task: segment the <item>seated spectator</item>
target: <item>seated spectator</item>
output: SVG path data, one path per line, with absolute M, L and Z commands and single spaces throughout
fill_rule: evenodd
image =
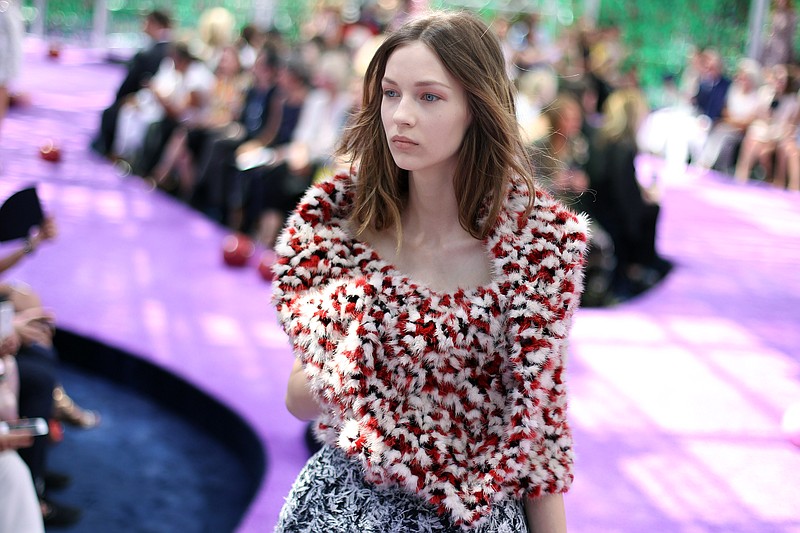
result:
M 703 54 L 701 75 L 697 92 L 692 101 L 699 114 L 709 118 L 712 124 L 716 123 L 721 117 L 725 104 L 728 90 L 731 84 L 731 80 L 725 76 L 722 59 L 718 52 L 712 49 L 706 49 Z
M 556 97 L 558 89 L 558 76 L 552 69 L 540 68 L 533 71 L 525 72 L 520 75 L 517 80 L 516 114 L 521 127 L 523 140 L 527 142 L 532 142 L 544 135 L 543 129 L 546 125 L 542 112 Z
M 798 121 L 800 121 L 800 110 L 797 111 L 793 122 L 794 130 L 779 141 L 776 147 L 776 167 L 773 182 L 774 186 L 782 189 L 785 188 L 791 191 L 800 191 L 800 128 L 798 128 Z
M 247 81 L 243 74 L 237 50 L 232 45 L 223 50 L 214 73 L 214 81 L 206 103 L 200 111 L 177 126 L 168 140 L 160 161 L 153 170 L 152 179 L 160 186 L 170 189 L 177 189 L 180 197 L 188 200 L 193 192 L 196 180 L 195 162 L 198 158 L 203 147 L 209 139 L 223 134 L 230 129 L 241 112 Z
M 265 48 L 259 54 L 252 69 L 252 83 L 246 92 L 237 123 L 238 127 L 210 137 L 202 149 L 197 170 L 197 181 L 191 201 L 192 205 L 218 221 L 226 224 L 230 223 L 228 214 L 230 191 L 236 173 L 235 160 L 236 149 L 247 141 L 263 136 L 274 115 L 281 114 L 277 104 L 280 98 L 277 82 L 280 65 L 280 59 L 276 51 L 271 48 Z
M 635 159 L 638 153 L 637 131 L 648 111 L 644 95 L 637 89 L 630 88 L 616 91 L 609 95 L 604 108 L 605 121 L 593 139 L 587 168 L 590 176 L 590 186 L 596 198 L 592 204 L 590 213 L 609 234 L 613 242 L 616 264 L 612 285 L 612 290 L 618 299 L 623 300 L 640 293 L 661 280 L 671 269 L 672 265 L 656 252 L 656 238 L 658 218 L 660 209 L 657 199 L 641 187 L 636 172 Z
M 113 103 L 102 112 L 100 127 L 91 144 L 91 148 L 100 155 L 107 156 L 112 156 L 112 149 L 115 144 L 115 139 L 119 110 L 129 97 L 147 85 L 169 51 L 171 21 L 169 15 L 160 10 L 154 10 L 146 15 L 143 25 L 143 31 L 150 40 L 149 44 L 135 55 L 129 62 L 126 75 L 118 89 Z
M 650 112 L 639 129 L 637 143 L 641 151 L 664 156 L 665 164 L 663 174 L 667 177 L 680 179 L 685 175 L 687 163 L 691 157 L 696 161 L 702 148 L 705 144 L 712 121 L 695 105 L 696 97 L 700 92 L 701 78 L 708 78 L 707 67 L 708 63 L 706 51 L 699 51 L 693 47 L 688 55 L 681 75 L 674 88 L 672 105 L 662 106 Z
M 760 66 L 755 61 L 748 59 L 742 59 L 739 64 L 735 77 L 728 91 L 721 118 L 713 127 L 701 152 L 698 164 L 704 168 L 714 168 L 732 175 L 736 159 L 736 154 L 746 131 L 750 124 L 756 119 L 759 106 L 759 90 L 761 83 Z
M 253 24 L 247 24 L 241 29 L 239 38 L 235 44 L 239 57 L 240 62 L 243 69 L 249 71 L 253 68 L 260 51 L 265 45 L 266 41 L 266 36 L 258 27 Z
M 758 116 L 749 126 L 743 139 L 735 170 L 736 181 L 742 183 L 747 182 L 758 163 L 764 181 L 771 181 L 773 177 L 773 166 L 775 151 L 778 145 L 791 137 L 794 133 L 796 116 L 800 108 L 797 95 L 784 65 L 779 65 L 772 68 L 767 82 L 760 90 Z
M 695 119 L 691 129 L 687 130 L 679 129 L 674 133 L 678 136 L 682 135 L 687 137 L 687 159 L 694 163 L 699 161 L 701 152 L 706 143 L 711 130 L 721 119 L 731 81 L 724 73 L 723 59 L 715 49 L 705 49 L 701 55 L 701 69 L 697 92 L 692 99 L 694 110 Z
M 13 435 L 0 433 L 0 496 L 0 532 L 7 533 L 21 532 L 32 533 L 44 533 L 43 511 L 39 504 L 31 473 L 16 451 L 31 446 L 35 438 L 28 435 Z M 0 422 L 6 422 L 18 419 L 17 404 L 19 382 L 15 360 L 13 355 L 18 349 L 19 340 L 13 335 L 0 339 Z
M 214 75 L 204 64 L 193 56 L 185 44 L 179 43 L 172 47 L 169 57 L 165 59 L 147 87 L 138 91 L 133 98 L 125 103 L 120 110 L 114 152 L 120 157 L 132 163 L 134 173 L 141 176 L 148 176 L 160 157 L 167 140 L 179 123 L 187 121 L 200 113 L 208 101 L 208 95 L 213 83 Z

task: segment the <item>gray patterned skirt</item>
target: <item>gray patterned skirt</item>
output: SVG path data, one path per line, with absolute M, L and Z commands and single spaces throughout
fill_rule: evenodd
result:
M 454 525 L 448 517 L 439 515 L 434 508 L 422 500 L 398 489 L 377 488 L 364 480 L 360 464 L 347 456 L 340 450 L 324 445 L 308 462 L 299 475 L 282 509 L 275 532 L 338 533 L 463 533 L 463 529 Z M 521 533 L 527 531 L 523 505 L 517 501 L 504 501 L 495 505 L 488 520 L 472 531 L 479 533 Z

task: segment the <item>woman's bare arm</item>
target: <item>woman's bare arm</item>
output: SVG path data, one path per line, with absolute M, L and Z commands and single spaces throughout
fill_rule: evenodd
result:
M 528 529 L 529 533 L 566 533 L 567 531 L 565 511 L 562 494 L 548 494 L 537 499 L 525 499 L 525 507 Z
M 314 420 L 321 412 L 320 406 L 309 390 L 307 379 L 300 361 L 296 359 L 288 383 L 287 392 L 285 402 L 290 413 L 297 418 L 301 420 Z

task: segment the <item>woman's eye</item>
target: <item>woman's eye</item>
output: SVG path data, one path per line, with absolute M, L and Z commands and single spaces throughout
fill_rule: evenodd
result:
M 386 97 L 390 97 L 390 98 L 398 96 L 398 92 L 396 90 L 392 89 L 385 89 L 382 94 Z
M 433 102 L 438 100 L 441 98 L 436 95 L 429 93 L 425 93 L 422 97 L 425 101 L 429 102 Z

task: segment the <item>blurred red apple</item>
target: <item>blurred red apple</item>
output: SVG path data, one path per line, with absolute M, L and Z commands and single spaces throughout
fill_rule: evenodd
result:
M 223 241 L 223 259 L 226 264 L 230 266 L 240 267 L 245 266 L 250 259 L 254 254 L 255 250 L 255 246 L 252 240 L 247 236 L 241 233 L 237 233 L 226 236 Z

